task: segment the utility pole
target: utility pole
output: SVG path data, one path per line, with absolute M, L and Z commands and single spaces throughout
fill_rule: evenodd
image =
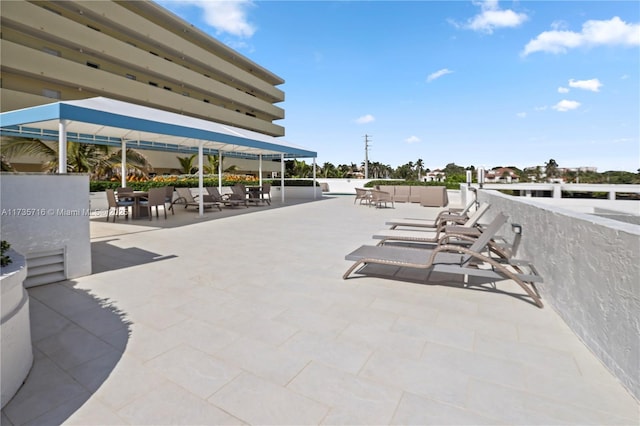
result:
M 369 141 L 370 135 L 365 134 L 364 136 L 365 140 L 365 179 L 368 179 L 368 159 Z

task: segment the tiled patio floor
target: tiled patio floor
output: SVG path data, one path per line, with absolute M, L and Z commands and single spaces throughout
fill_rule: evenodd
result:
M 108 223 L 92 220 L 93 275 L 29 290 L 35 363 L 25 385 L 2 412 L 2 425 L 43 424 L 521 424 L 640 424 L 639 405 L 571 332 L 549 305 L 541 310 L 517 296 L 523 292 L 509 281 L 496 284 L 500 291 L 460 288 L 456 283 L 425 284 L 368 277 L 343 281 L 341 276 L 350 264 L 343 256 L 360 245 L 373 243 L 370 236 L 392 217 L 434 217 L 439 210 L 398 203 L 395 209 L 375 209 L 353 204 L 353 197 L 341 196 L 273 209 L 250 208 L 250 214 L 216 216 L 216 212 L 182 226 L 158 226 L 178 223 L 182 214 L 150 223 Z

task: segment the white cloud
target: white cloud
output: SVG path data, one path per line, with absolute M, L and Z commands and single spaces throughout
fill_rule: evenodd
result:
M 235 36 L 247 38 L 252 37 L 256 30 L 256 26 L 248 21 L 247 10 L 254 5 L 253 1 L 249 0 L 218 1 L 204 0 L 179 0 L 179 2 L 188 5 L 192 5 L 201 8 L 203 13 L 203 18 L 207 24 L 215 28 L 218 33 L 227 33 Z
M 366 124 L 375 121 L 375 117 L 374 116 L 370 114 L 366 114 L 366 115 L 360 117 L 355 120 L 356 123 L 361 124 Z
M 526 112 L 520 112 L 515 115 L 519 118 L 526 118 L 527 114 Z
M 413 135 L 404 140 L 406 141 L 405 142 L 410 144 L 417 143 L 421 141 L 417 136 L 416 136 Z
M 427 82 L 430 82 L 443 76 L 449 74 L 453 73 L 454 72 L 446 68 L 439 70 L 431 74 L 427 77 Z
M 632 24 L 624 22 L 618 17 L 614 17 L 609 20 L 590 20 L 584 23 L 581 32 L 564 31 L 558 30 L 547 31 L 540 34 L 534 39 L 528 42 L 521 54 L 525 56 L 538 51 L 553 53 L 566 53 L 568 49 L 580 47 L 588 47 L 602 45 L 610 45 L 633 46 L 640 45 L 640 24 Z
M 581 105 L 580 103 L 576 101 L 567 100 L 563 100 L 551 107 L 554 109 L 560 112 L 564 112 L 577 109 Z
M 515 27 L 520 25 L 528 19 L 527 15 L 523 13 L 517 13 L 510 9 L 502 10 L 499 8 L 497 0 L 489 0 L 482 2 L 473 2 L 481 7 L 481 13 L 468 20 L 465 25 L 457 25 L 464 28 L 491 34 L 496 28 Z
M 563 87 L 558 87 L 558 90 L 557 88 L 558 93 L 567 93 L 571 90 L 569 88 Z
M 595 92 L 599 92 L 599 88 L 603 85 L 597 78 L 596 79 L 586 80 L 572 80 L 574 79 L 569 80 L 569 86 L 573 88 L 577 88 L 591 91 Z

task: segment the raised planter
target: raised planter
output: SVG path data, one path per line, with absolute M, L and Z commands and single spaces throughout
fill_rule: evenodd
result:
M 2 352 L 0 370 L 1 396 L 1 406 L 4 407 L 11 399 L 22 385 L 33 364 L 33 356 L 30 330 L 29 307 L 29 298 L 23 284 L 27 274 L 26 262 L 24 257 L 10 248 L 7 252 L 13 262 L 2 268 L 0 276 L 1 301 L 0 344 Z

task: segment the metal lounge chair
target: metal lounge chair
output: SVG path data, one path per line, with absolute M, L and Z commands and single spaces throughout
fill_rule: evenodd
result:
M 178 195 L 178 197 L 174 200 L 172 204 L 184 204 L 186 208 L 190 206 L 199 207 L 199 201 L 196 201 L 189 188 L 183 188 L 179 187 L 175 189 Z M 203 206 L 206 208 L 212 207 L 216 207 L 221 211 L 220 203 L 203 199 Z
M 507 216 L 500 212 L 486 229 L 475 241 L 471 246 L 467 247 L 459 245 L 440 245 L 433 249 L 420 249 L 392 246 L 374 246 L 364 245 L 345 256 L 345 260 L 356 261 L 344 274 L 343 279 L 347 279 L 356 269 L 361 268 L 357 273 L 363 273 L 364 266 L 372 264 L 423 269 L 427 271 L 426 281 L 432 272 L 438 272 L 499 280 L 511 279 L 521 287 L 539 308 L 543 306 L 534 284 L 543 281 L 533 266 L 527 261 L 510 258 L 506 259 L 494 259 L 484 252 L 489 250 L 488 244 L 507 220 Z
M 229 195 L 229 199 L 239 201 L 240 203 L 245 205 L 245 207 L 248 207 L 248 203 L 246 194 L 246 190 L 244 186 L 239 184 L 237 184 L 231 187 L 232 192 L 233 193 Z
M 210 201 L 217 202 L 229 207 L 233 207 L 241 205 L 245 205 L 247 208 L 246 201 L 240 199 L 236 199 L 229 196 L 229 194 L 222 195 L 217 187 L 206 187 L 205 189 L 209 195 L 205 195 L 204 201 Z
M 381 240 L 378 245 L 383 245 L 388 241 L 404 241 L 430 243 L 435 243 L 447 234 L 458 234 L 476 238 L 482 231 L 477 226 L 479 220 L 490 207 L 489 203 L 483 203 L 462 225 L 446 225 L 446 222 L 436 229 L 416 229 L 410 230 L 388 229 L 379 231 L 374 234 L 372 238 Z M 418 225 L 414 228 L 425 228 Z M 407 224 L 401 226 L 412 226 Z
M 385 222 L 386 225 L 391 225 L 390 229 L 395 229 L 399 226 L 433 228 L 437 228 L 444 224 L 462 224 L 468 220 L 469 216 L 469 212 L 472 207 L 477 204 L 472 200 L 469 204 L 462 209 L 451 209 L 440 211 L 436 218 L 432 220 L 426 219 L 411 218 L 391 219 Z
M 263 201 L 260 196 L 260 187 L 252 187 L 248 188 L 243 184 L 238 183 L 231 188 L 235 193 L 239 195 L 244 194 L 245 199 L 247 203 L 252 203 L 257 205 Z

